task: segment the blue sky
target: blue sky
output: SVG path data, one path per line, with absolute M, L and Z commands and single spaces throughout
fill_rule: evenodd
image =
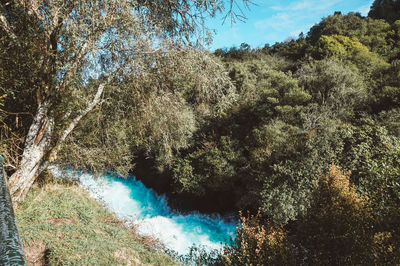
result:
M 252 0 L 257 5 L 252 5 L 250 10 L 244 10 L 248 19 L 245 23 L 241 22 L 232 25 L 227 20 L 222 26 L 222 15 L 209 20 L 207 26 L 216 30 L 213 43 L 210 48 L 212 50 L 219 48 L 238 46 L 244 42 L 250 44 L 252 48 L 258 47 L 262 47 L 267 43 L 272 44 L 283 41 L 291 37 L 296 37 L 302 32 L 307 33 L 311 26 L 321 21 L 322 18 L 332 14 L 336 11 L 340 11 L 344 14 L 351 12 L 359 12 L 363 15 L 367 15 L 373 0 Z

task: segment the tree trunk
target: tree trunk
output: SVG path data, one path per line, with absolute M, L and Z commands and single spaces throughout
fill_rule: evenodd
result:
M 11 196 L 14 202 L 23 200 L 36 178 L 44 169 L 43 164 L 43 159 L 50 147 L 51 143 L 51 138 L 53 131 L 54 123 L 53 119 L 49 116 L 49 111 L 50 103 L 46 101 L 39 105 L 38 109 L 27 135 L 20 165 L 15 173 L 9 178 L 9 187 Z
M 50 109 L 51 101 L 47 100 L 40 104 L 39 103 L 38 109 L 27 135 L 20 165 L 15 173 L 9 178 L 9 189 L 13 201 L 22 201 L 25 197 L 34 182 L 41 172 L 46 169 L 49 164 L 55 160 L 56 160 L 59 149 L 67 137 L 74 129 L 81 119 L 89 113 L 100 101 L 106 83 L 101 83 L 98 87 L 94 98 L 90 101 L 88 101 L 86 108 L 79 113 L 69 124 L 64 130 L 58 139 L 53 141 L 56 144 L 52 144 L 52 136 L 54 127 L 54 120 L 50 114 Z

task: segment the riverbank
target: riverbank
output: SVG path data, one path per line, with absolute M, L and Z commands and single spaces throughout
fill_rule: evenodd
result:
M 44 184 L 36 186 L 28 195 L 25 201 L 16 208 L 16 217 L 28 264 L 33 265 L 157 265 L 176 265 L 173 259 L 160 251 L 160 243 L 150 238 L 144 238 L 137 235 L 134 227 L 130 228 L 120 221 L 104 207 L 100 203 L 89 197 L 89 194 L 73 182 L 52 179 Z

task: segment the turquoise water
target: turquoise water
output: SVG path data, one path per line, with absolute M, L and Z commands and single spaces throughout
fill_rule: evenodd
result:
M 228 222 L 217 215 L 207 215 L 198 213 L 182 214 L 174 212 L 168 207 L 166 198 L 156 194 L 153 190 L 146 187 L 139 181 L 132 177 L 125 179 L 109 175 L 104 175 L 96 178 L 89 173 L 69 170 L 65 171 L 60 171 L 57 167 L 53 167 L 52 172 L 57 176 L 69 179 L 76 179 L 80 181 L 80 185 L 94 198 L 102 202 L 121 219 L 127 222 L 138 226 L 138 232 L 143 235 L 149 235 L 157 238 L 166 245 L 166 247 L 175 251 L 182 255 L 187 254 L 191 246 L 196 245 L 200 245 L 210 249 L 221 248 L 234 234 L 236 224 L 233 222 Z

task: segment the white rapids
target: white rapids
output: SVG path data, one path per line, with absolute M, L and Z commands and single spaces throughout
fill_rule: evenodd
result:
M 159 196 L 151 189 L 145 187 L 143 183 L 132 177 L 125 179 L 116 176 L 108 175 L 103 175 L 98 178 L 87 172 L 71 170 L 61 170 L 56 166 L 52 166 L 50 170 L 57 177 L 78 180 L 80 185 L 94 198 L 104 203 L 109 210 L 115 213 L 118 218 L 127 222 L 137 225 L 139 234 L 148 236 L 152 236 L 160 240 L 165 246 L 181 255 L 187 254 L 193 245 L 202 246 L 207 249 L 219 249 L 233 237 L 236 226 L 235 222 L 228 222 L 217 215 L 207 215 L 198 213 L 182 214 L 171 211 L 167 204 L 165 196 Z

